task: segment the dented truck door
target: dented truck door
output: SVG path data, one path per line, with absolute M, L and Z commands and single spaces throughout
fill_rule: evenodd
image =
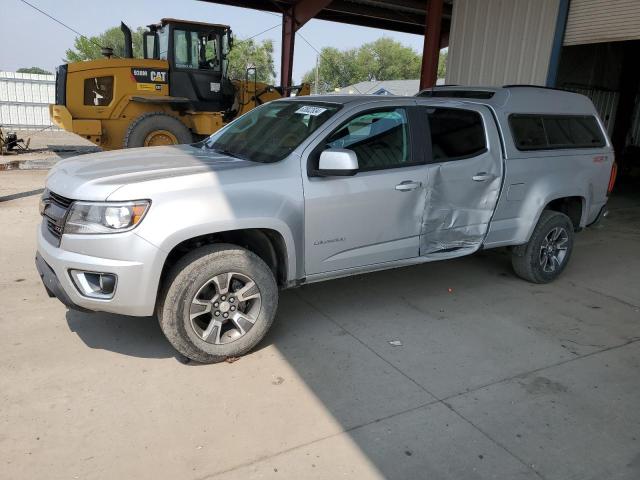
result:
M 421 107 L 424 128 L 430 132 L 425 136 L 431 140 L 427 146 L 428 178 L 426 189 L 426 203 L 421 226 L 420 255 L 447 258 L 472 253 L 480 247 L 486 234 L 499 196 L 503 174 L 503 161 L 500 138 L 491 113 L 485 106 L 460 105 L 454 101 L 432 106 L 425 105 Z

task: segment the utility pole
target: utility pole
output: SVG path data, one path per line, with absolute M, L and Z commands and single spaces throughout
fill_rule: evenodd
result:
M 319 55 L 317 55 L 316 58 L 315 78 L 315 94 L 318 95 L 319 93 Z

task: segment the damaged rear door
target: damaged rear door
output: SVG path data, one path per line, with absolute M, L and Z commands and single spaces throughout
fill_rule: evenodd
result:
M 481 245 L 486 234 L 499 196 L 503 173 L 503 161 L 499 135 L 490 111 L 485 106 L 463 105 L 452 102 L 450 107 L 446 102 L 435 106 L 421 105 L 421 110 L 424 128 L 429 130 L 430 146 L 427 150 L 428 162 L 428 181 L 426 187 L 426 203 L 422 221 L 420 241 L 420 255 L 449 257 L 465 255 L 476 251 Z

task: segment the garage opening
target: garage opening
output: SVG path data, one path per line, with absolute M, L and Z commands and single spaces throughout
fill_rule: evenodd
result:
M 634 40 L 580 45 L 564 46 L 562 50 L 557 79 L 557 88 L 578 92 L 591 98 L 596 107 L 613 143 L 619 168 L 618 188 L 626 189 L 640 184 L 640 71 L 637 67 L 637 60 L 640 56 L 640 40 Z

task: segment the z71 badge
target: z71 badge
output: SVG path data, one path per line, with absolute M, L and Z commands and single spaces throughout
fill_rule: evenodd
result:
M 131 71 L 132 76 L 136 82 L 141 83 L 149 83 L 166 84 L 168 79 L 168 70 L 159 69 L 139 68 L 132 68 Z

